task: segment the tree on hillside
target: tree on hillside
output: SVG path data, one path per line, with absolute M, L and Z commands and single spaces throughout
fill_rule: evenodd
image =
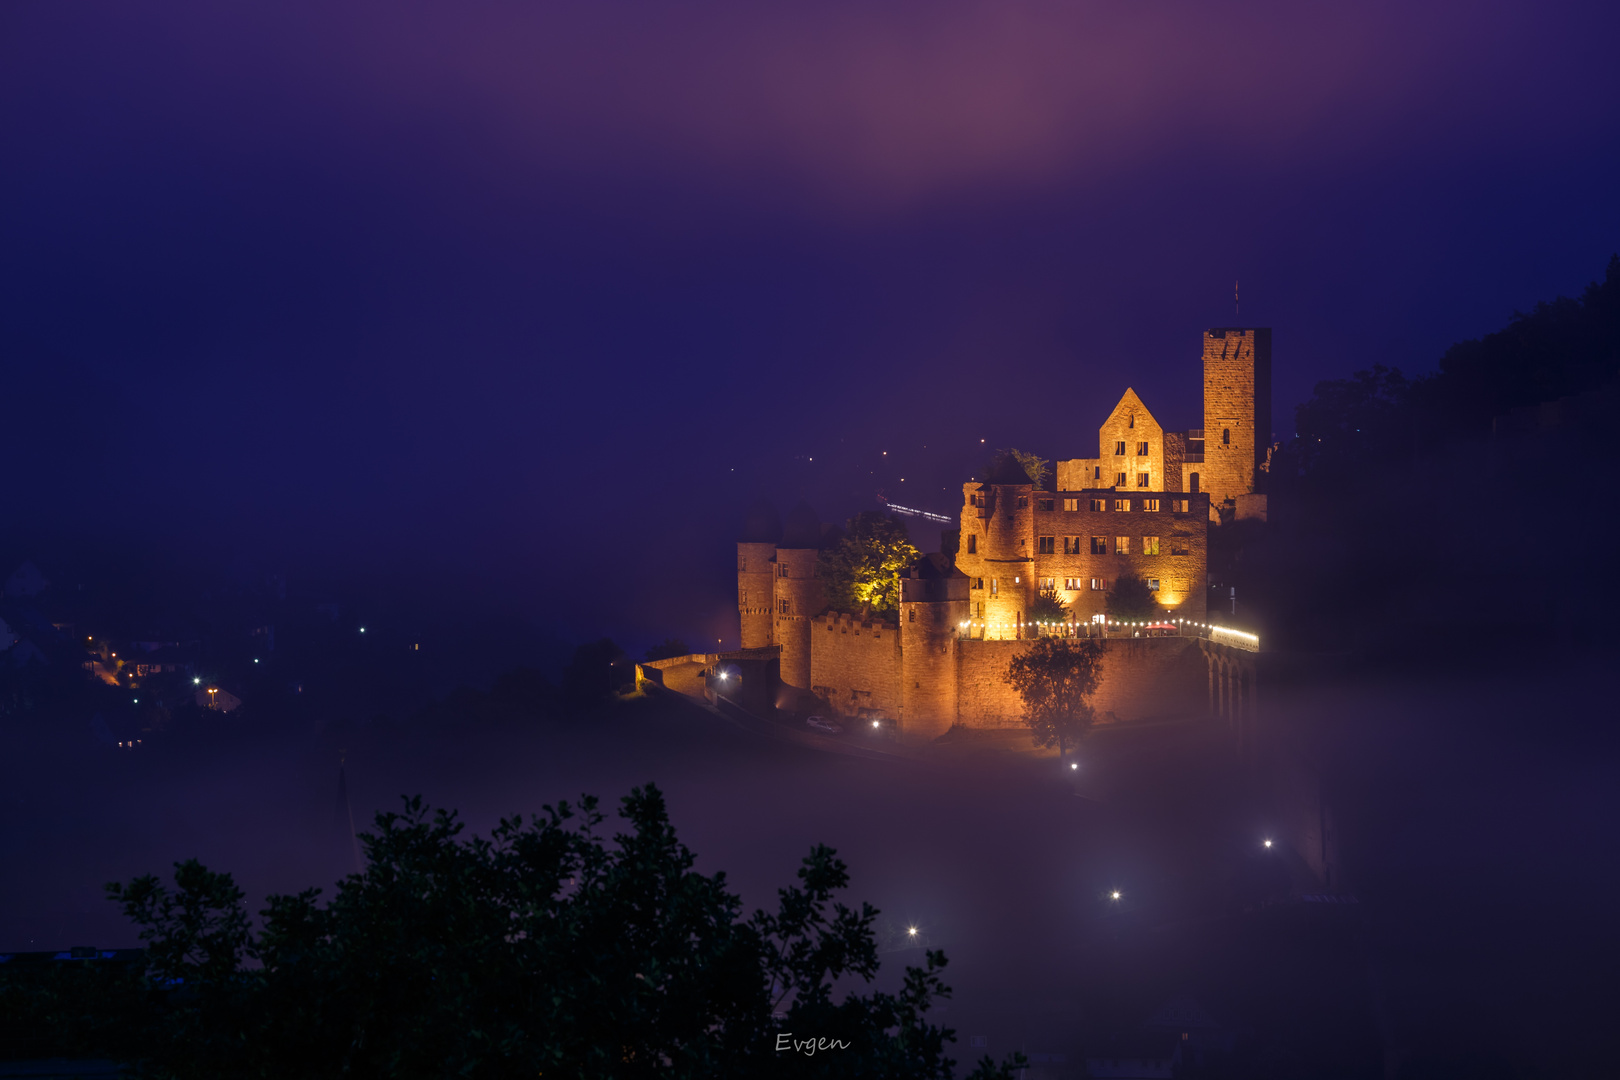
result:
M 1029 477 L 1029 482 L 1037 487 L 1041 487 L 1045 478 L 1049 475 L 1051 462 L 1033 453 L 1013 448 L 1003 448 L 995 453 L 986 468 L 986 477 L 996 476 L 1002 464 L 1010 460 Z
M 723 876 L 694 873 L 695 856 L 678 841 L 657 788 L 636 788 L 622 803 L 623 830 L 606 841 L 594 798 L 502 821 L 488 838 L 463 839 L 456 816 L 407 799 L 403 813 L 378 814 L 375 830 L 362 837 L 368 863 L 322 904 L 317 889 L 270 898 L 256 933 L 242 909 L 243 895 L 230 878 L 191 861 L 177 865 L 172 889 L 152 875 L 107 887 L 147 942 L 146 968 L 137 977 L 94 984 L 18 980 L 0 971 L 0 1003 L 39 1023 L 74 1029 L 77 1050 L 143 1063 L 150 1075 L 174 1077 L 262 1076 L 439 1078 L 444 1076 L 658 1078 L 842 1076 L 949 1078 L 954 1071 L 945 1046 L 955 1035 L 924 1018 L 935 1000 L 950 995 L 941 978 L 944 954 L 930 950 L 922 967 L 909 967 L 898 993 L 850 991 L 835 1002 L 831 985 L 847 975 L 869 984 L 879 969 L 870 904 L 853 909 L 833 899 L 849 883 L 846 868 L 825 845 L 813 848 L 773 912 L 746 917 Z M 778 1049 L 782 1037 L 838 1039 L 842 1047 L 811 1055 Z M 1009 1080 L 1018 1057 L 995 1066 L 986 1057 L 971 1076 Z
M 918 558 L 920 552 L 910 543 L 905 523 L 898 518 L 879 511 L 864 511 L 849 519 L 842 538 L 818 554 L 817 572 L 828 600 L 836 608 L 848 611 L 898 611 L 901 572 Z
M 1030 621 L 1038 623 L 1053 623 L 1066 621 L 1069 608 L 1054 584 L 1041 589 L 1037 593 L 1029 614 Z
M 1133 573 L 1115 579 L 1106 596 L 1107 614 L 1111 620 L 1121 622 L 1144 621 L 1159 617 L 1163 612 L 1147 582 Z
M 675 637 L 671 637 L 649 648 L 645 656 L 647 662 L 689 655 L 693 652 L 684 640 Z
M 1058 746 L 1060 767 L 1068 745 L 1081 739 L 1094 721 L 1094 713 L 1089 701 L 1099 682 L 1104 651 L 1102 643 L 1097 641 L 1056 637 L 1040 637 L 1023 653 L 1010 662 L 1006 678 L 1019 695 L 1024 707 L 1024 720 L 1036 745 L 1044 747 Z

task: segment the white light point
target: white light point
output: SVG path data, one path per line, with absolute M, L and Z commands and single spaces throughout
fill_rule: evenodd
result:
M 1121 898 L 1121 894 L 1118 890 L 1111 892 L 1111 899 L 1116 901 Z

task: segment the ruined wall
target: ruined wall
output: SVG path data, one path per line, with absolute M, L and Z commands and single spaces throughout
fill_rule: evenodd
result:
M 1208 667 L 1195 638 L 1170 637 L 1107 640 L 1101 680 L 1092 701 L 1100 724 L 1206 714 L 1208 708 Z M 1029 642 L 968 640 L 958 643 L 958 722 L 971 727 L 1015 727 L 1021 724 L 1021 701 L 1005 679 L 1009 662 L 1029 647 Z
M 1201 490 L 1211 495 L 1213 506 L 1254 491 L 1271 435 L 1271 330 L 1267 328 L 1216 328 L 1205 331 L 1203 357 L 1204 381 L 1204 460 L 1201 472 Z
M 900 719 L 902 715 L 901 674 L 901 638 L 897 626 L 876 620 L 862 621 L 859 617 L 830 611 L 807 621 L 810 653 L 809 688 L 844 715 Z
M 1049 579 L 1069 606 L 1069 621 L 1085 622 L 1106 609 L 1106 583 L 1133 572 L 1145 580 L 1159 582 L 1159 599 L 1166 616 L 1201 620 L 1205 613 L 1207 574 L 1207 496 L 1174 493 L 1133 493 L 1093 490 L 1055 493 L 1053 511 L 1037 510 L 1033 519 L 1035 556 L 1030 571 L 1037 586 Z M 1052 554 L 1041 553 L 1042 537 L 1051 537 Z M 1093 552 L 1093 539 L 1102 541 L 1103 554 Z M 1120 538 L 1124 537 L 1126 553 L 1119 554 Z M 1148 553 L 1156 545 L 1158 554 Z

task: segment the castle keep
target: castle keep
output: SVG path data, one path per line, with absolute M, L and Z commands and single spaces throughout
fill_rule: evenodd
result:
M 945 533 L 941 552 L 920 558 L 902 578 L 898 623 L 828 610 L 815 575 L 818 551 L 838 533 L 802 503 L 780 522 L 768 508 L 753 512 L 738 543 L 738 602 L 743 649 L 778 648 L 782 684 L 809 692 L 841 714 L 888 720 L 908 736 L 933 737 L 954 724 L 995 727 L 1017 725 L 1022 706 L 1004 678 L 1008 663 L 1038 633 L 1091 634 L 1103 630 L 1107 593 L 1116 578 L 1133 573 L 1147 582 L 1161 609 L 1160 627 L 1203 623 L 1206 617 L 1208 529 L 1211 519 L 1265 517 L 1265 496 L 1259 489 L 1270 439 L 1270 329 L 1215 328 L 1203 340 L 1203 428 L 1168 433 L 1130 388 L 1099 427 L 1096 456 L 1057 461 L 1052 489 L 1036 485 L 1016 463 L 1004 460 L 992 475 L 963 485 L 959 529 Z M 1228 645 L 1149 627 L 1107 636 L 1103 678 L 1092 704 L 1105 722 L 1183 713 L 1207 707 L 1235 717 L 1252 701 L 1252 666 L 1232 657 Z M 1051 589 L 1068 607 L 1062 626 L 1037 625 L 1029 618 L 1037 596 Z

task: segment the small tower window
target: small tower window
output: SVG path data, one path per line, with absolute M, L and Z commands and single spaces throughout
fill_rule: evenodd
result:
M 976 534 L 969 533 L 967 551 L 970 554 L 976 554 L 977 550 L 977 539 Z
M 1230 428 L 1224 428 L 1222 434 L 1222 441 L 1223 445 L 1229 445 L 1231 441 L 1231 433 Z
M 908 622 L 914 623 L 916 611 L 915 607 L 908 608 Z
M 789 577 L 789 568 L 787 564 L 779 564 L 779 577 L 785 579 Z

